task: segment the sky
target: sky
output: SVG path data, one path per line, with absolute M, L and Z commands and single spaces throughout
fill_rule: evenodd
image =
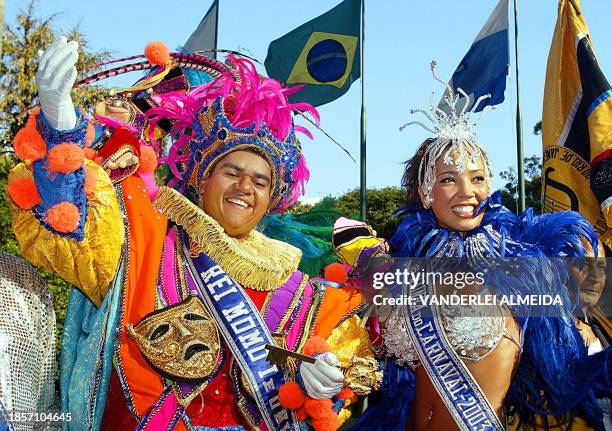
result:
M 365 65 L 364 78 L 367 125 L 367 187 L 372 188 L 400 185 L 404 161 L 410 158 L 418 146 L 430 134 L 416 126 L 399 132 L 400 125 L 415 118 L 408 113 L 411 108 L 427 108 L 431 92 L 436 91 L 436 101 L 444 89 L 432 79 L 429 65 L 432 59 L 437 60 L 439 76 L 448 80 L 494 8 L 498 0 L 365 0 Z M 172 48 L 182 45 L 195 29 L 213 0 L 109 0 L 84 2 L 80 0 L 38 0 L 39 17 L 61 12 L 54 22 L 55 28 L 65 32 L 77 24 L 86 35 L 92 49 L 111 49 L 115 58 L 142 53 L 145 45 L 150 41 L 161 40 Z M 300 3 L 288 0 L 220 0 L 218 48 L 244 50 L 263 63 L 270 42 L 338 4 L 339 0 L 312 0 Z M 541 155 L 541 138 L 532 134 L 533 126 L 541 119 L 546 63 L 557 15 L 557 0 L 518 0 L 520 91 L 525 156 Z M 493 186 L 499 188 L 504 184 L 497 173 L 516 164 L 516 102 L 513 15 L 511 2 L 510 20 L 511 64 L 504 103 L 486 112 L 477 129 L 480 141 L 488 151 L 494 175 Z M 305 190 L 308 197 L 336 196 L 359 186 L 359 167 L 322 133 L 315 131 L 314 140 L 302 139 L 302 146 L 311 171 L 311 179 Z M 355 158 L 359 159 L 361 82 L 357 80 L 344 96 L 319 108 L 322 128 L 350 151 Z M 581 0 L 583 13 L 591 32 L 594 48 L 604 74 L 612 81 L 612 0 Z M 13 24 L 18 9 L 26 6 L 26 0 L 7 0 L 5 4 L 5 21 Z M 140 76 L 132 75 L 128 78 L 134 82 Z

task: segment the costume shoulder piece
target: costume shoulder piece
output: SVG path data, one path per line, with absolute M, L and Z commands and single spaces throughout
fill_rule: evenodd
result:
M 198 248 L 207 254 L 240 284 L 258 290 L 274 290 L 286 282 L 292 274 L 296 271 L 301 258 L 301 251 L 295 247 L 279 241 L 271 239 L 254 230 L 243 241 L 233 238 L 226 234 L 220 224 L 181 194 L 175 190 L 167 187 L 161 187 L 154 203 L 157 208 L 172 221 L 183 228 Z
M 396 256 L 432 256 L 438 254 L 460 257 L 471 252 L 470 248 L 487 249 L 482 251 L 486 254 L 494 256 L 541 256 L 556 257 L 584 255 L 584 248 L 580 241 L 581 236 L 596 246 L 597 240 L 593 227 L 579 214 L 573 211 L 535 216 L 532 209 L 528 209 L 519 217 L 503 206 L 501 202 L 501 193 L 497 191 L 479 204 L 476 213 L 485 212 L 481 225 L 475 229 L 462 235 L 439 225 L 432 211 L 410 206 L 401 209 L 395 214 L 404 218 L 400 224 L 391 241 Z

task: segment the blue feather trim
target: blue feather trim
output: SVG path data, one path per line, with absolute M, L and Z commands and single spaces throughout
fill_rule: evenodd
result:
M 530 208 L 519 217 L 501 205 L 501 194 L 496 192 L 478 205 L 477 212 L 486 211 L 479 227 L 462 235 L 439 225 L 432 211 L 410 205 L 395 212 L 398 217 L 403 218 L 390 242 L 395 257 L 430 257 L 434 256 L 456 257 L 473 254 L 467 239 L 474 235 L 484 235 L 487 240 L 489 257 L 530 257 L 530 259 L 514 259 L 502 262 L 487 273 L 487 286 L 495 286 L 495 293 L 500 295 L 517 294 L 538 294 L 560 295 L 565 306 L 557 308 L 551 317 L 549 308 L 546 317 L 541 317 L 541 310 L 517 306 L 512 310 L 518 321 L 524 342 L 520 363 L 505 402 L 526 423 L 534 423 L 537 414 L 558 415 L 569 412 L 571 417 L 579 415 L 599 430 L 602 425 L 602 413 L 596 398 L 610 395 L 610 376 L 608 371 L 612 360 L 610 349 L 597 357 L 588 357 L 581 337 L 575 326 L 567 285 L 575 291 L 576 287 L 569 278 L 566 261 L 555 257 L 582 257 L 586 253 L 579 237 L 587 239 L 596 250 L 597 240 L 593 227 L 577 212 L 565 212 L 536 216 Z M 385 419 L 384 407 L 382 413 L 366 413 L 359 424 L 376 423 Z M 378 427 L 357 429 L 387 429 Z M 392 402 L 380 396 L 387 403 Z

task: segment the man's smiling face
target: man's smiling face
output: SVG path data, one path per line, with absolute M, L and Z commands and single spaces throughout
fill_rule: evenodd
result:
M 271 187 L 271 169 L 267 161 L 262 157 L 252 152 L 241 150 L 230 153 L 218 161 L 209 177 L 205 181 L 202 191 L 201 204 L 203 210 L 220 224 L 229 236 L 240 239 L 245 238 L 256 226 L 265 214 L 270 201 Z

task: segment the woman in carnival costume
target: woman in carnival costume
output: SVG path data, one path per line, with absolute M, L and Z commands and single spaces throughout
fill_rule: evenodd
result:
M 595 429 L 603 429 L 602 414 L 596 399 L 610 396 L 609 349 L 590 357 L 575 325 L 566 284 L 569 278 L 566 262 L 554 258 L 584 255 L 582 239 L 597 247 L 597 238 L 592 227 L 576 212 L 567 212 L 537 216 L 529 209 L 519 217 L 501 205 L 500 192 L 491 193 L 489 164 L 486 153 L 477 140 L 469 116 L 482 100 L 477 100 L 471 111 L 457 109 L 459 95 L 448 86 L 446 100 L 451 112 L 444 112 L 432 103 L 430 113 L 419 109 L 433 124 L 433 128 L 417 123 L 436 135 L 423 143 L 407 164 L 403 179 L 408 205 L 397 212 L 403 219 L 390 242 L 396 265 L 403 257 L 413 265 L 420 264 L 431 270 L 461 267 L 476 272 L 485 269 L 482 283 L 466 287 L 463 293 L 488 293 L 497 296 L 535 294 L 559 295 L 562 306 L 534 307 L 509 304 L 490 308 L 462 306 L 439 306 L 419 303 L 378 310 L 384 339 L 381 348 L 385 375 L 381 389 L 370 398 L 369 407 L 353 430 L 504 430 L 508 416 L 518 418 L 515 429 L 530 429 L 544 415 L 569 417 L 569 424 L 577 414 Z M 415 285 L 421 294 L 433 294 L 454 287 L 432 281 Z M 396 297 L 407 292 L 406 287 L 391 287 L 389 294 Z M 467 108 L 471 99 L 459 88 L 465 99 Z M 435 63 L 431 63 L 435 79 L 444 84 L 435 74 Z
M 295 132 L 309 133 L 292 122 L 295 111 L 319 117 L 311 105 L 288 103 L 287 96 L 292 93 L 273 80 L 259 77 L 252 62 L 230 56 L 227 65 L 195 54 L 171 53 L 159 43 L 147 45 L 146 60 L 108 70 L 78 83 L 88 83 L 126 71 L 152 69 L 152 73 L 128 89 L 122 89 L 97 110 L 98 131 L 91 120 L 74 108 L 69 92 L 75 79 L 76 43 L 62 39 L 42 56 L 37 77 L 41 109 L 34 112 L 14 142 L 16 154 L 25 161 L 12 170 L 8 189 L 13 202 L 13 226 L 23 255 L 37 265 L 54 271 L 77 287 L 72 290 L 65 323 L 60 372 L 61 408 L 73 415 L 68 428 L 76 430 L 186 430 L 296 430 L 309 424 L 319 431 L 334 430 L 340 425 L 336 411 L 355 397 L 337 364 L 337 359 L 325 340 L 339 323 L 359 311 L 362 297 L 354 287 L 333 288 L 311 282 L 297 269 L 301 254 L 297 248 L 268 238 L 253 229 L 266 213 L 286 210 L 302 194 L 308 173 Z M 281 366 L 267 361 L 267 344 L 315 356 L 314 364 L 289 359 Z M 161 137 L 172 138 L 168 156 L 163 159 L 174 176 L 168 187 L 157 187 L 153 175 L 162 148 Z M 207 84 L 192 87 L 189 72 L 205 72 Z

